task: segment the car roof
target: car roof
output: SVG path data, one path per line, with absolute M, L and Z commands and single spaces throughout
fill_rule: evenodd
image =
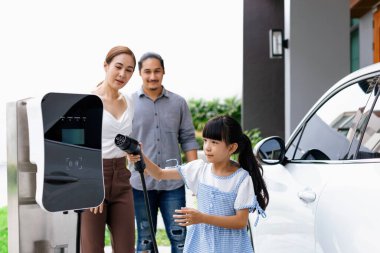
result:
M 351 73 L 347 75 L 341 79 L 336 83 L 328 90 L 327 90 L 323 96 L 321 96 L 321 99 L 317 101 L 317 103 L 334 90 L 339 88 L 341 86 L 348 82 L 348 81 L 353 80 L 365 75 L 370 74 L 374 72 L 380 71 L 380 63 L 376 63 L 362 68 Z

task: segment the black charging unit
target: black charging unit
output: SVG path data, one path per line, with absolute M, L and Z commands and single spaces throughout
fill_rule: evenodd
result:
M 32 98 L 27 100 L 27 111 L 29 131 L 30 161 L 37 165 L 36 182 L 36 201 L 43 210 L 50 212 L 61 212 L 66 213 L 71 210 L 75 211 L 78 215 L 77 226 L 77 243 L 76 248 L 78 253 L 80 252 L 80 226 L 82 210 L 100 205 L 104 198 L 104 190 L 101 142 L 102 130 L 103 102 L 97 95 L 83 94 L 57 93 L 49 93 L 40 98 Z

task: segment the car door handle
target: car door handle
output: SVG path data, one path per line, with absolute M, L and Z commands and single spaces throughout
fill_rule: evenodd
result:
M 314 191 L 310 190 L 306 190 L 298 192 L 298 197 L 303 201 L 306 203 L 310 203 L 316 200 L 316 193 Z

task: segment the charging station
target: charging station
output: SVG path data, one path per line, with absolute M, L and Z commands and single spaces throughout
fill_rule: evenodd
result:
M 51 253 L 75 252 L 77 240 L 77 225 L 78 217 L 73 211 L 97 206 L 103 201 L 104 193 L 101 146 L 101 138 L 103 105 L 100 98 L 94 95 L 83 94 L 49 93 L 40 98 L 31 98 L 12 102 L 7 104 L 7 157 L 8 183 L 8 252 L 53 252 Z

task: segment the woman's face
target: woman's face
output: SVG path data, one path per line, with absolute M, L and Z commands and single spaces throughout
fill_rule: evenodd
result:
M 104 68 L 106 73 L 106 77 L 105 78 L 108 85 L 117 90 L 123 88 L 130 79 L 132 76 L 134 70 L 135 64 L 133 59 L 131 55 L 125 54 L 121 54 L 114 57 L 110 64 L 105 63 Z

